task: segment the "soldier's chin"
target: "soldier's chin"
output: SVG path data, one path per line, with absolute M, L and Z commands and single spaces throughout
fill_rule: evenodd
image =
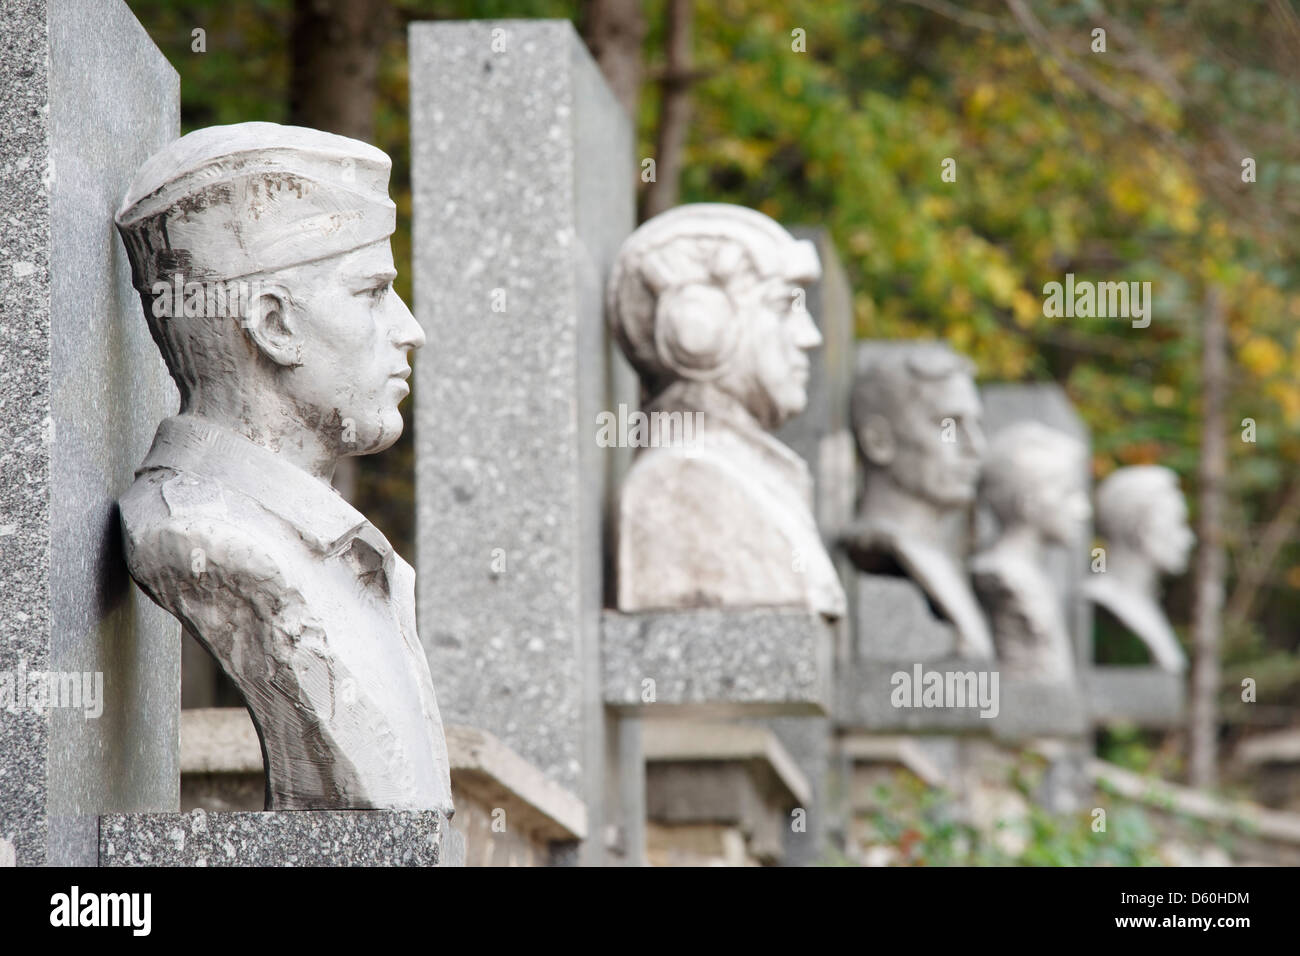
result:
M 791 386 L 776 397 L 776 404 L 780 421 L 782 423 L 804 412 L 808 403 L 808 396 L 805 388 L 797 386 Z
M 924 495 L 936 504 L 945 507 L 960 507 L 972 504 L 976 497 L 976 482 L 956 479 L 945 473 L 936 476 L 932 474 L 924 489 Z
M 358 436 L 358 440 L 354 447 L 348 449 L 349 456 L 360 456 L 374 454 L 390 448 L 402 434 L 404 424 L 400 413 L 394 409 L 382 414 L 380 419 Z

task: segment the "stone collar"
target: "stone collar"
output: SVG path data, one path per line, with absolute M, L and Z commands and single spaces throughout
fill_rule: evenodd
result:
M 323 554 L 338 553 L 359 536 L 388 564 L 393 551 L 385 537 L 331 487 L 272 452 L 229 429 L 196 415 L 182 414 L 161 422 L 152 446 L 136 475 L 162 467 L 210 478 L 245 495 L 292 526 L 307 545 Z

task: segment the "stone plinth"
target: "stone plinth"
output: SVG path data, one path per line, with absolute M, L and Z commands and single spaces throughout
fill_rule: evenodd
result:
M 474 728 L 448 724 L 445 728 L 455 809 L 454 826 L 465 838 L 465 865 L 548 865 L 587 835 L 586 807 L 580 799 L 552 781 L 491 734 Z M 265 780 L 258 736 L 245 708 L 208 708 L 182 711 L 181 729 L 182 809 L 255 811 L 263 807 Z
M 597 445 L 597 415 L 613 406 L 615 365 L 604 323 L 603 291 L 614 256 L 633 225 L 635 168 L 630 124 L 568 21 L 477 21 L 412 24 L 410 46 L 415 313 L 431 343 L 414 361 L 419 631 L 430 661 L 444 721 L 483 728 L 588 804 L 590 833 L 605 834 L 606 762 L 609 739 L 601 693 L 599 643 L 608 494 L 616 458 Z M 605 845 L 594 839 L 584 847 L 585 862 L 602 863 Z
M 0 676 L 54 672 L 103 690 L 98 704 L 49 708 L 7 701 L 0 719 L 0 856 L 12 852 L 18 864 L 94 865 L 96 815 L 106 811 L 175 810 L 178 796 L 179 625 L 130 584 L 122 554 L 116 500 L 129 485 L 159 420 L 174 412 L 178 398 L 146 326 L 112 218 L 140 164 L 179 133 L 179 78 L 121 0 L 34 0 L 0 7 L 0 218 L 5 223 L 0 244 L 0 556 Z
M 512 865 L 546 865 L 587 836 L 587 811 L 584 802 L 551 780 L 488 732 L 473 728 L 451 725 L 446 728 L 458 828 L 466 834 L 466 865 L 477 866 Z
M 658 865 L 767 864 L 783 862 L 786 843 L 785 834 L 792 826 L 794 811 L 803 807 L 805 816 L 798 826 L 806 826 L 806 808 L 813 798 L 809 782 L 773 732 L 747 725 L 672 720 L 646 721 L 644 731 L 650 863 Z
M 623 614 L 607 610 L 603 620 L 603 654 L 605 702 L 621 712 L 649 716 L 818 716 L 830 712 L 831 629 L 821 616 L 799 609 L 761 608 L 748 610 L 692 610 Z
M 1128 723 L 1150 728 L 1177 728 L 1184 725 L 1186 713 L 1186 675 L 1171 672 L 1155 667 L 1096 666 L 1082 672 L 1082 680 L 1091 719 L 1097 724 Z
M 1013 741 L 1043 736 L 1073 736 L 1085 732 L 1088 726 L 1087 705 L 1080 691 L 1069 685 L 1039 683 L 1010 679 L 998 674 L 997 715 L 983 718 L 979 706 L 960 707 L 894 706 L 891 699 L 896 689 L 895 674 L 903 673 L 913 680 L 918 666 L 922 668 L 922 680 L 927 673 L 954 674 L 993 674 L 997 663 L 952 657 L 919 663 L 915 661 L 855 661 L 837 673 L 836 720 L 840 727 L 882 733 L 988 734 L 998 739 Z
M 463 864 L 464 841 L 440 812 L 393 810 L 250 812 L 210 812 L 196 810 L 189 813 L 119 814 L 101 816 L 99 831 L 99 862 L 104 866 L 454 866 Z

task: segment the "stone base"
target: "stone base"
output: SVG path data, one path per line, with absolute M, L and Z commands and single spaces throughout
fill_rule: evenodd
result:
M 1160 729 L 1181 727 L 1186 720 L 1186 676 L 1154 667 L 1093 667 L 1083 673 L 1082 680 L 1091 717 L 1095 723 L 1127 722 L 1143 727 Z
M 445 726 L 450 761 L 453 797 L 457 811 L 455 821 L 466 837 L 465 866 L 549 866 L 567 849 L 587 837 L 587 807 L 572 793 L 552 781 L 486 731 L 450 724 Z
M 648 716 L 734 717 L 745 716 L 816 716 L 830 712 L 832 631 L 821 615 L 790 608 L 759 608 L 738 610 L 708 609 L 627 614 L 605 611 L 602 636 L 605 703 L 621 713 Z
M 645 723 L 643 744 L 646 769 L 647 856 L 653 865 L 754 865 L 784 863 L 787 831 L 792 827 L 792 811 L 803 808 L 801 830 L 806 830 L 807 809 L 812 796 L 810 785 L 772 731 L 746 724 L 667 720 L 652 720 Z
M 895 707 L 892 702 L 895 685 L 892 676 L 900 671 L 914 676 L 916 661 L 896 662 L 857 661 L 845 667 L 838 676 L 836 703 L 836 721 L 843 728 L 886 733 L 932 733 L 947 734 L 984 733 L 1003 740 L 1013 741 L 1039 737 L 1069 737 L 1085 733 L 1090 723 L 1084 696 L 1072 685 L 1047 684 L 1011 679 L 999 673 L 996 716 L 982 718 L 980 707 Z M 923 672 L 996 673 L 996 662 L 980 662 L 965 657 L 925 662 Z
M 464 840 L 439 811 L 372 810 L 264 812 L 208 812 L 199 809 L 189 813 L 113 814 L 100 816 L 99 855 L 100 866 L 458 866 L 464 863 Z
M 550 865 L 558 851 L 587 837 L 586 807 L 578 797 L 552 781 L 492 735 L 476 728 L 445 724 L 456 828 L 466 843 L 464 865 Z M 245 708 L 183 709 L 181 716 L 181 811 L 260 811 L 264 805 L 265 778 L 257 733 Z

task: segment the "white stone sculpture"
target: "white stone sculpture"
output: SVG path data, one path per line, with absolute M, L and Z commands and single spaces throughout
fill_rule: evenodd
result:
M 989 615 L 1002 671 L 1007 675 L 1050 683 L 1070 683 L 1075 678 L 1074 658 L 1063 602 L 1045 568 L 1047 544 L 1077 545 L 1090 509 L 1082 482 L 1087 455 L 1084 445 L 1066 434 L 1036 422 L 1022 421 L 1005 427 L 993 437 L 986 457 L 981 482 L 981 494 L 1002 527 L 995 543 L 972 560 L 972 579 Z
M 1133 466 L 1118 469 L 1101 482 L 1095 495 L 1097 529 L 1105 542 L 1105 570 L 1090 574 L 1082 585 L 1086 596 L 1103 607 L 1146 644 L 1157 666 L 1173 672 L 1183 672 L 1188 662 L 1159 600 L 1159 578 L 1161 574 L 1175 575 L 1185 572 L 1195 537 L 1187 524 L 1187 507 L 1174 471 L 1161 466 Z
M 120 504 L 128 566 L 136 582 L 209 650 L 242 692 L 260 737 L 266 764 L 268 809 L 388 808 L 452 810 L 446 746 L 430 672 L 415 626 L 414 572 L 377 529 L 330 488 L 331 475 L 341 457 L 379 452 L 394 443 L 404 426 L 397 405 L 409 391 L 407 353 L 425 343 L 423 331 L 390 285 L 395 276 L 389 238 L 395 227 L 395 207 L 388 195 L 390 160 L 382 151 L 360 142 L 315 130 L 248 122 L 191 132 L 151 158 L 139 172 L 116 218 L 149 326 L 181 395 L 180 415 L 161 422 L 153 446 Z
M 860 352 L 852 398 L 852 421 L 864 469 L 864 489 L 855 523 L 844 537 L 845 548 L 857 567 L 867 573 L 901 573 L 919 586 L 936 611 L 955 627 L 959 655 L 987 659 L 995 654 L 989 628 L 970 584 L 967 545 L 985 441 L 982 426 L 982 407 L 972 376 L 972 364 L 940 343 L 874 343 Z
M 697 204 L 675 208 L 642 225 L 622 246 L 608 286 L 608 317 L 616 337 L 641 378 L 652 425 L 672 439 L 640 450 L 621 488 L 618 512 L 618 606 L 622 611 L 718 606 L 802 605 L 832 618 L 844 613 L 845 597 L 812 515 L 812 477 L 805 462 L 770 432 L 807 405 L 808 351 L 821 345 L 822 338 L 804 305 L 805 285 L 821 275 L 815 248 L 754 210 L 722 204 Z

